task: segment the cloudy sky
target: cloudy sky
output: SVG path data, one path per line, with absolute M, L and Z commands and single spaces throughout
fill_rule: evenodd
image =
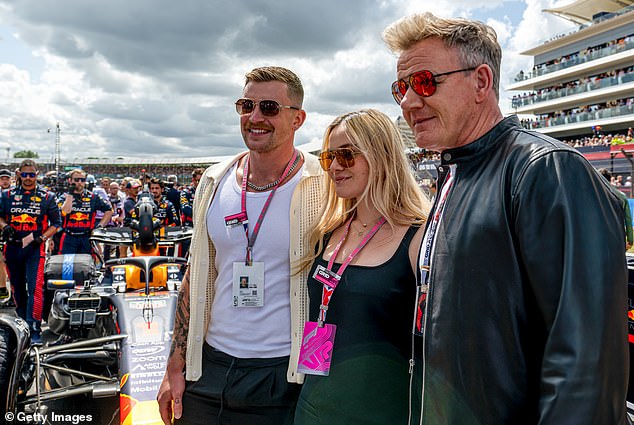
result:
M 388 89 L 395 76 L 395 58 L 382 43 L 380 33 L 389 23 L 411 12 L 431 11 L 440 16 L 471 17 L 493 25 L 503 46 L 502 89 L 520 69 L 531 69 L 531 60 L 519 53 L 554 35 L 568 31 L 573 25 L 540 10 L 569 3 L 574 0 L 305 0 L 285 1 L 263 0 L 0 0 L 0 158 L 24 149 L 34 150 L 44 159 L 54 158 L 56 124 L 61 124 L 61 159 L 159 156 L 190 157 L 229 155 L 243 149 L 234 102 L 241 95 L 244 73 L 257 66 L 280 65 L 294 70 L 305 84 L 307 121 L 297 134 L 296 145 L 319 142 L 328 123 L 338 114 L 365 107 L 376 107 L 395 119 L 400 112 Z M 501 90 L 501 109 L 508 113 L 510 95 Z

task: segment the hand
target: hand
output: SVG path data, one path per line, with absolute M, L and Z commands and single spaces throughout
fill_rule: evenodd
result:
M 95 230 L 98 229 L 102 229 L 105 227 L 100 223 L 98 223 L 95 228 Z
M 172 425 L 172 417 L 180 419 L 182 415 L 182 397 L 185 387 L 185 379 L 182 372 L 170 372 L 169 367 L 165 374 L 157 395 L 160 415 L 165 425 Z
M 9 225 L 6 225 L 2 230 L 2 237 L 3 241 L 8 242 L 15 239 L 16 237 L 16 232 L 14 228 Z
M 37 247 L 41 245 L 44 241 L 45 240 L 41 237 L 43 236 L 38 236 L 33 239 L 33 241 L 29 244 L 32 245 L 35 247 Z

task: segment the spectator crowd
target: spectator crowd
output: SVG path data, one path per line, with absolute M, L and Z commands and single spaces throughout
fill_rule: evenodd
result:
M 629 35 L 588 47 L 577 52 L 561 56 L 539 64 L 535 64 L 531 72 L 525 74 L 522 69 L 515 78 L 516 82 L 522 81 L 526 79 L 532 78 L 580 64 L 630 49 L 634 46 L 634 33 Z

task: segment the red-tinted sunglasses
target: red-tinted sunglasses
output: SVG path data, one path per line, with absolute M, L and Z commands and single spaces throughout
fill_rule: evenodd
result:
M 395 81 L 392 85 L 392 93 L 397 104 L 400 104 L 409 87 L 417 94 L 424 97 L 432 96 L 435 92 L 438 84 L 436 80 L 437 77 L 444 76 L 460 72 L 472 71 L 476 67 L 471 67 L 437 74 L 433 74 L 430 70 L 424 70 L 413 73 L 406 79 L 402 79 Z
M 250 99 L 240 99 L 235 102 L 237 114 L 244 115 L 251 114 L 255 110 L 255 106 L 258 105 L 263 116 L 272 117 L 278 115 L 282 107 L 283 108 L 299 110 L 301 109 L 299 107 L 291 106 L 281 105 L 277 102 L 273 100 L 261 100 L 260 102 L 256 102 Z
M 362 152 L 355 151 L 350 148 L 340 148 L 338 149 L 330 150 L 321 152 L 318 158 L 321 166 L 324 171 L 329 171 L 330 168 L 334 159 L 336 159 L 339 165 L 344 168 L 348 168 L 353 167 L 355 162 L 354 157 Z

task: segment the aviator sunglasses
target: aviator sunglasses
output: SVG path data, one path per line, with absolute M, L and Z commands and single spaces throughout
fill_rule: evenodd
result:
M 73 178 L 72 180 L 75 182 L 86 182 L 86 178 Z
M 355 162 L 354 157 L 362 152 L 355 151 L 350 148 L 340 148 L 333 150 L 325 151 L 321 152 L 318 158 L 321 166 L 324 171 L 329 171 L 330 168 L 334 159 L 336 159 L 338 164 L 344 168 L 348 168 L 353 167 Z
M 22 178 L 35 178 L 37 174 L 36 172 L 20 172 L 21 179 Z
M 400 104 L 409 87 L 419 96 L 426 97 L 432 96 L 436 91 L 438 82 L 436 80 L 437 77 L 450 75 L 456 73 L 475 70 L 475 67 L 471 67 L 437 74 L 433 74 L 430 70 L 424 70 L 413 73 L 409 77 L 395 81 L 392 85 L 392 94 L 397 104 Z
M 278 115 L 281 109 L 282 108 L 300 110 L 300 107 L 281 105 L 277 102 L 273 100 L 263 100 L 256 102 L 250 99 L 240 99 L 235 102 L 236 110 L 239 115 L 247 115 L 252 113 L 255 109 L 256 103 L 259 107 L 261 112 L 263 116 L 272 117 Z

